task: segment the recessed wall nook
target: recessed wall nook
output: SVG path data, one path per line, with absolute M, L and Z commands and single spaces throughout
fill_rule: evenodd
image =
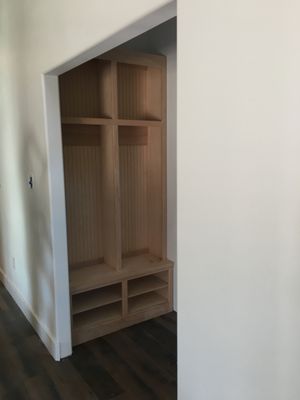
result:
M 85 63 L 61 75 L 59 79 L 61 110 L 67 222 L 69 269 L 72 318 L 72 334 L 73 346 L 145 320 L 167 313 L 173 309 L 173 262 L 167 259 L 166 250 L 166 62 L 165 56 L 134 52 L 124 49 L 116 49 Z

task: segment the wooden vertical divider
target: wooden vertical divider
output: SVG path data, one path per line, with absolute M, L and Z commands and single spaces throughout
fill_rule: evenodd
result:
M 112 118 L 113 103 L 112 82 L 112 67 L 110 61 L 101 60 L 97 60 L 98 74 L 98 89 L 99 107 L 101 111 L 101 115 L 106 118 Z
M 147 102 L 146 119 L 153 120 L 162 120 L 164 117 L 163 112 L 164 110 L 162 105 L 165 99 L 161 97 L 164 96 L 164 92 L 163 87 L 164 83 L 163 80 L 164 74 L 161 67 L 148 67 L 147 70 L 146 91 L 147 97 Z
M 162 193 L 161 191 L 162 203 L 161 205 L 162 209 L 162 225 L 161 229 L 162 239 L 162 259 L 167 261 L 167 92 L 166 71 L 167 67 L 166 58 L 161 58 L 162 65 L 160 73 L 161 84 L 160 85 L 160 91 L 159 91 L 161 99 L 160 105 L 161 107 L 161 120 L 162 124 L 161 129 L 161 149 L 162 161 L 161 165 Z M 173 285 L 173 279 L 172 281 L 169 285 Z
M 112 62 L 111 67 L 112 105 L 112 113 L 113 125 L 104 127 L 104 132 L 102 138 L 102 179 L 103 201 L 103 244 L 104 262 L 118 270 L 122 268 L 121 251 L 121 222 L 120 199 L 119 157 L 118 128 L 116 124 L 117 114 L 117 67 L 116 62 Z
M 103 131 L 101 148 L 102 152 L 102 187 L 103 209 L 102 215 L 103 227 L 102 231 L 103 241 L 103 251 L 105 263 L 120 271 L 121 267 L 121 236 L 120 205 L 119 171 L 118 135 L 116 126 L 106 126 Z
M 170 268 L 168 271 L 168 298 L 169 306 L 172 307 L 173 301 L 173 268 Z
M 118 78 L 117 63 L 116 61 L 112 61 L 111 64 L 111 72 L 112 92 L 112 119 L 113 119 L 115 123 L 117 123 L 118 113 Z
M 151 253 L 163 259 L 167 259 L 167 244 L 166 238 L 167 234 L 166 191 L 166 95 L 166 79 L 165 75 L 166 63 L 165 59 L 161 59 L 161 63 L 160 67 L 148 67 L 147 80 L 147 97 L 148 95 L 147 115 L 149 119 L 157 119 L 161 120 L 161 128 L 148 127 L 148 227 L 149 249 Z
M 128 314 L 128 281 L 126 280 L 125 279 L 122 283 L 122 312 L 123 318 L 126 318 Z
M 161 128 L 149 127 L 148 130 L 148 201 L 148 230 L 149 250 L 151 254 L 161 258 L 163 257 L 163 250 L 162 246 L 163 240 L 163 214 L 162 210 L 163 198 L 163 192 L 161 171 L 162 163 L 161 140 Z

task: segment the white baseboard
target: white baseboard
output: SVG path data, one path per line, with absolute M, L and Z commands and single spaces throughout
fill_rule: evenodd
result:
M 0 280 L 3 284 L 14 300 L 36 332 L 50 353 L 56 361 L 60 361 L 60 346 L 52 336 L 48 330 L 40 320 L 31 307 L 26 301 L 16 286 L 7 275 L 4 270 L 0 266 Z

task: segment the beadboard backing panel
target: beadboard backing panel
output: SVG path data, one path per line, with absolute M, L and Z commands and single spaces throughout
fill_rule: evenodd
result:
M 163 100 L 165 95 L 163 85 L 164 87 L 164 82 L 162 78 L 162 72 L 161 68 L 148 68 L 147 71 L 146 87 L 147 99 L 147 113 L 146 117 L 150 120 L 163 120 L 163 108 L 164 102 Z
M 118 87 L 118 110 L 119 118 L 130 119 L 147 119 L 146 99 L 147 73 L 147 68 L 143 66 L 125 64 L 123 63 L 117 63 Z
M 162 84 L 162 73 L 161 68 L 151 67 L 122 63 L 118 63 L 117 66 L 118 92 L 118 117 L 122 119 L 151 120 L 162 120 L 162 101 L 161 103 L 163 89 Z
M 102 234 L 102 217 L 101 213 L 102 197 L 101 170 L 101 154 L 100 147 L 87 145 L 77 146 L 69 146 L 64 146 L 64 163 L 65 183 L 66 203 L 68 242 L 69 263 L 71 267 L 84 262 L 88 262 L 93 263 L 103 257 Z
M 147 171 L 147 146 L 131 145 L 123 145 L 119 147 L 120 155 L 120 180 L 122 236 L 122 254 L 148 249 L 148 219 L 147 210 L 148 206 L 147 193 L 147 182 L 148 178 Z

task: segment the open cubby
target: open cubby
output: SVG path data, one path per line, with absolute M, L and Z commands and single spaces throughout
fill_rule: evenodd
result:
M 122 287 L 121 282 L 117 284 L 111 285 L 90 291 L 79 294 L 73 296 L 72 301 L 72 305 L 73 315 L 100 307 L 106 305 L 113 303 L 118 302 L 122 300 Z
M 161 151 L 162 145 L 162 133 L 161 128 L 151 127 L 146 128 L 142 127 L 127 127 L 119 127 L 119 158 L 120 180 L 120 193 L 122 241 L 122 253 L 123 257 L 136 254 L 144 254 L 149 253 L 159 257 L 163 257 L 163 204 L 162 155 Z
M 158 274 L 156 275 L 149 275 L 134 279 L 128 281 L 128 298 L 134 297 L 139 295 L 157 290 L 161 289 L 165 289 L 168 285 L 168 281 L 166 280 L 161 279 Z
M 83 342 L 162 314 L 172 310 L 172 262 L 166 258 L 166 146 L 165 113 L 166 107 L 165 58 L 161 56 L 114 50 L 63 74 L 59 79 L 62 122 L 62 136 L 64 165 L 70 286 L 72 300 L 73 346 Z
M 137 296 L 133 297 L 128 300 L 128 313 L 130 314 L 134 314 L 140 312 L 141 312 L 150 308 L 167 304 L 168 301 L 167 298 L 155 291 L 147 293 Z
M 82 326 L 91 326 L 95 324 L 106 324 L 113 321 L 120 320 L 122 316 L 122 305 L 121 301 L 116 303 L 109 304 L 101 307 L 90 310 L 86 312 L 83 312 L 73 316 L 73 325 L 76 330 Z
M 120 177 L 120 187 L 121 219 L 122 254 L 126 256 L 126 254 L 145 253 L 149 252 L 148 235 L 148 156 L 147 147 L 148 129 L 144 127 L 126 127 L 119 127 L 119 155 Z
M 96 117 L 111 118 L 112 114 L 112 81 L 111 62 L 104 60 L 94 59 L 81 65 L 62 75 L 59 80 L 61 99 L 61 112 L 64 117 Z
M 161 101 L 156 101 L 162 97 L 162 85 L 161 68 L 154 68 L 149 66 L 120 63 L 117 64 L 118 86 L 118 116 L 120 119 L 153 120 L 162 120 L 162 105 Z
M 112 208 L 113 202 L 114 189 L 111 184 L 114 178 L 113 171 L 110 166 L 113 160 L 109 158 L 114 142 L 113 128 L 109 126 L 96 126 L 68 125 L 62 129 L 63 141 L 64 169 L 68 239 L 68 251 L 70 267 L 75 268 L 82 265 L 107 264 L 117 269 L 120 263 L 117 259 L 114 243 L 116 221 L 116 216 Z

